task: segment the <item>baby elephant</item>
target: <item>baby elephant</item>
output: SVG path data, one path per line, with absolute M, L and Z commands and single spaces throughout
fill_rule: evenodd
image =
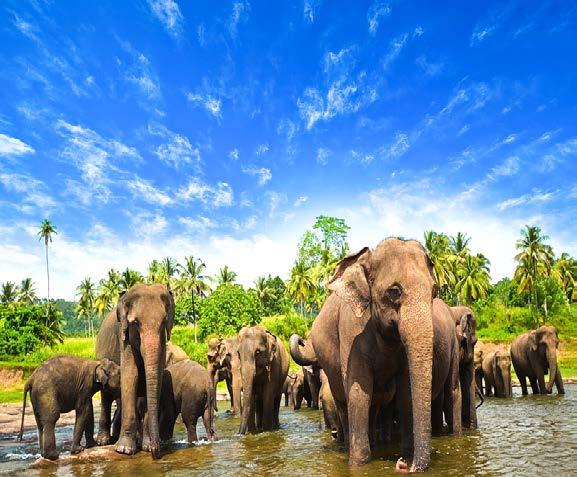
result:
M 511 370 L 511 357 L 509 351 L 497 350 L 484 356 L 482 365 L 485 382 L 485 396 L 491 396 L 500 397 L 504 397 L 508 398 L 512 397 Z
M 182 419 L 188 431 L 188 441 L 192 443 L 198 440 L 196 429 L 198 418 L 202 417 L 204 426 L 209 440 L 213 441 L 216 437 L 214 427 L 214 405 L 215 395 L 210 376 L 207 370 L 199 364 L 188 359 L 176 363 L 166 368 L 163 376 L 159 422 L 160 438 L 164 441 L 170 440 L 173 435 L 175 422 L 179 414 L 182 414 Z
M 61 413 L 66 413 L 75 410 L 76 415 L 71 450 L 72 455 L 85 449 L 80 444 L 83 433 L 86 440 L 86 447 L 92 447 L 96 445 L 93 435 L 94 431 L 94 419 L 92 398 L 95 393 L 104 389 L 116 394 L 120 389 L 120 366 L 107 359 L 96 361 L 73 356 L 59 356 L 47 360 L 36 369 L 25 384 L 23 402 L 21 427 L 18 439 L 22 439 L 27 392 L 29 392 L 38 429 L 39 445 L 42 457 L 52 460 L 58 459 L 55 438 L 55 425 Z

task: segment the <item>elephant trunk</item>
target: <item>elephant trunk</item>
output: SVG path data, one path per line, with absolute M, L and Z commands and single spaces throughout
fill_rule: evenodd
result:
M 293 334 L 290 339 L 289 343 L 291 356 L 296 363 L 302 366 L 318 365 L 317 358 L 310 339 L 305 342 L 305 341 L 296 334 Z
M 411 472 L 425 471 L 428 467 L 430 462 L 431 440 L 431 404 L 432 382 L 433 337 L 432 314 L 432 307 L 430 299 L 426 300 L 425 296 L 415 296 L 401 308 L 399 323 L 399 333 L 407 354 L 411 391 L 414 449 L 414 457 Z
M 509 368 L 502 371 L 504 389 L 503 390 L 503 396 L 507 398 L 511 398 L 512 396 L 511 376 L 511 372 Z
M 546 354 L 549 370 L 549 378 L 548 382 L 546 386 L 546 390 L 548 394 L 552 393 L 553 386 L 557 372 L 557 357 L 555 348 L 551 349 L 548 348 Z
M 154 334 L 144 334 L 142 338 L 143 357 L 145 374 L 147 411 L 148 421 L 148 428 L 150 439 L 150 450 L 153 458 L 157 460 L 160 456 L 159 431 L 159 411 L 158 407 L 159 403 L 162 377 L 165 360 L 165 356 L 162 356 L 164 348 L 160 341 L 159 337 Z
M 255 402 L 253 388 L 255 372 L 254 365 L 252 367 L 248 366 L 243 369 L 242 388 L 243 394 L 242 398 L 241 421 L 239 432 L 242 435 L 247 433 L 250 425 L 253 418 Z

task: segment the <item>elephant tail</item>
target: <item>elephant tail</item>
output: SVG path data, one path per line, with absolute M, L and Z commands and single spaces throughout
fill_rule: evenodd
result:
M 215 410 L 217 405 L 216 402 L 216 386 L 212 387 L 212 385 L 209 393 L 209 397 L 207 405 L 208 415 L 208 429 L 206 429 L 208 437 L 211 441 L 215 439 Z
M 22 410 L 21 425 L 19 433 L 17 440 L 22 441 L 23 436 L 24 418 L 25 416 L 26 400 L 28 392 L 31 390 L 31 385 L 28 381 L 25 385 L 24 389 L 23 400 Z
M 484 401 L 484 400 L 483 394 L 477 385 L 475 385 L 475 388 L 477 396 L 480 398 L 480 403 L 476 406 L 476 410 L 477 409 L 483 405 Z
M 289 345 L 290 349 L 290 353 L 294 361 L 298 364 L 302 366 L 318 365 L 318 361 L 310 339 L 305 342 L 299 335 L 293 334 L 290 339 Z

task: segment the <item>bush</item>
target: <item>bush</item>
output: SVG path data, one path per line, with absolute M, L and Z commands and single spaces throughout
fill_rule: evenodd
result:
M 171 338 L 171 342 L 181 347 L 186 352 L 190 359 L 197 362 L 206 367 L 207 363 L 207 344 L 203 342 L 194 343 L 194 328 L 187 326 L 175 326 L 172 331 Z
M 199 313 L 198 328 L 199 336 L 202 340 L 210 334 L 225 336 L 234 335 L 244 326 L 251 326 L 259 323 L 263 315 L 263 309 L 255 290 L 245 290 L 239 285 L 227 283 L 221 285 L 208 297 L 199 303 Z
M 296 333 L 303 337 L 305 336 L 308 330 L 308 324 L 307 320 L 296 312 L 292 311 L 285 314 L 271 316 L 263 319 L 260 324 L 272 333 L 287 342 L 292 334 Z

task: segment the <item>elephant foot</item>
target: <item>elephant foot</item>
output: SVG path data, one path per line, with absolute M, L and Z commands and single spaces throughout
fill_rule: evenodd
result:
M 151 452 L 151 445 L 150 438 L 147 436 L 145 436 L 142 440 L 142 445 L 141 447 L 143 451 L 147 452 Z
M 72 445 L 70 453 L 74 455 L 79 453 L 83 451 L 85 448 L 84 446 L 78 445 Z
M 86 442 L 85 447 L 87 448 L 91 448 L 96 446 L 97 444 L 95 440 L 93 439 L 87 439 Z
M 58 460 L 59 456 L 58 452 L 55 450 L 53 451 L 51 451 L 45 452 L 41 454 L 43 458 L 53 461 Z
M 116 447 L 116 452 L 122 454 L 132 455 L 136 453 L 136 443 L 135 439 L 127 436 L 122 436 L 118 441 Z
M 109 433 L 103 432 L 99 432 L 96 439 L 96 442 L 98 446 L 104 446 L 108 445 L 112 443 L 112 439 Z

